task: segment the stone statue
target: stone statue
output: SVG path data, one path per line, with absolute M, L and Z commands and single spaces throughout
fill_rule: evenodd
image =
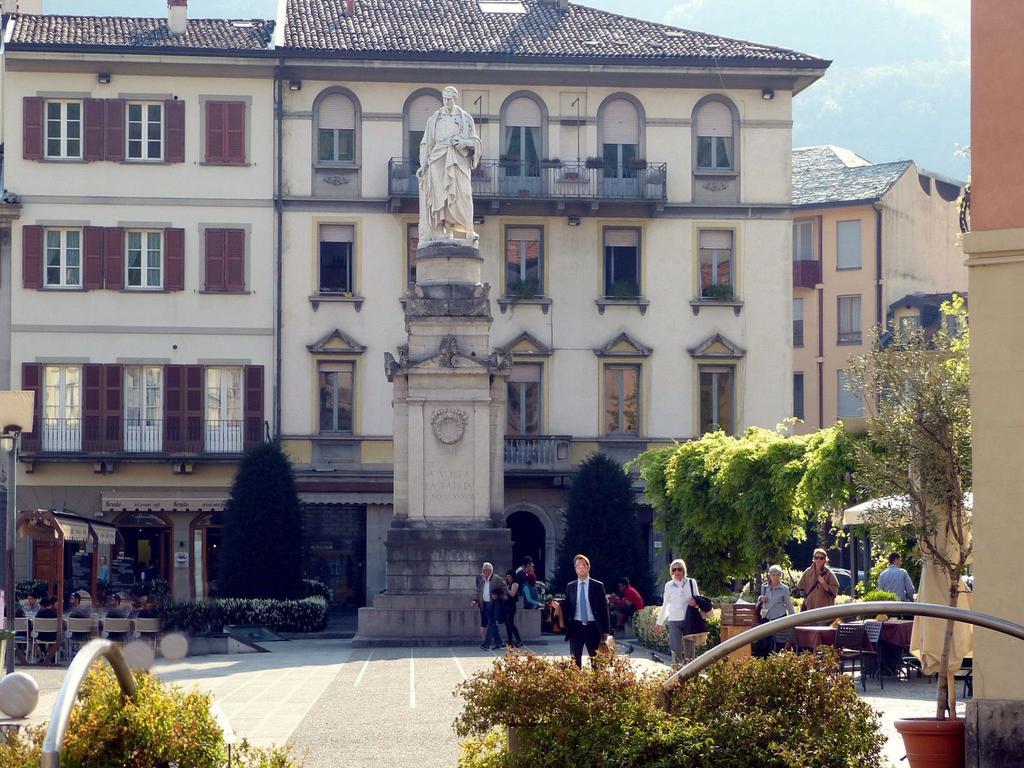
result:
M 420 167 L 417 172 L 420 190 L 419 247 L 433 241 L 459 239 L 469 240 L 474 246 L 479 237 L 474 231 L 471 174 L 480 162 L 481 141 L 475 130 L 474 120 L 469 113 L 457 105 L 458 90 L 450 86 L 443 89 L 443 106 L 428 119 L 420 148 Z

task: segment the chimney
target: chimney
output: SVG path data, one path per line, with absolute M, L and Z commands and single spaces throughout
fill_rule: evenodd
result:
M 185 34 L 187 25 L 187 0 L 167 0 L 168 4 L 168 28 L 171 34 L 178 36 Z

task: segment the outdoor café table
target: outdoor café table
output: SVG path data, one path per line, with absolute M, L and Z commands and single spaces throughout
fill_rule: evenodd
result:
M 905 649 L 909 651 L 913 626 L 913 620 L 899 619 L 888 619 L 882 623 L 882 627 L 879 639 L 879 646 L 877 650 L 883 671 L 887 675 L 896 677 L 901 665 Z
M 835 646 L 837 632 L 835 628 L 830 626 L 802 626 L 795 628 L 798 649 L 808 649 L 813 650 L 822 645 Z M 872 650 L 870 642 L 865 635 L 863 642 L 863 650 Z

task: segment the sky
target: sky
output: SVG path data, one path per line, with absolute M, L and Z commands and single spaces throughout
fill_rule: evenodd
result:
M 797 96 L 794 102 L 794 146 L 832 144 L 847 147 L 875 163 L 911 159 L 923 168 L 961 180 L 969 173 L 969 160 L 960 149 L 969 145 L 969 0 L 641 0 L 586 0 L 585 5 L 687 28 L 789 48 L 834 61 L 824 77 Z M 163 16 L 166 12 L 166 0 L 43 0 L 46 13 Z M 242 18 L 274 18 L 278 0 L 192 0 L 189 11 L 194 16 Z

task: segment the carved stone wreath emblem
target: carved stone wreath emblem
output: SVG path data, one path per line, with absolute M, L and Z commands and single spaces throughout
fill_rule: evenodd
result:
M 432 415 L 431 420 L 432 429 L 436 439 L 443 444 L 451 445 L 460 441 L 464 434 L 467 421 L 467 416 L 464 411 L 451 408 L 436 410 Z

